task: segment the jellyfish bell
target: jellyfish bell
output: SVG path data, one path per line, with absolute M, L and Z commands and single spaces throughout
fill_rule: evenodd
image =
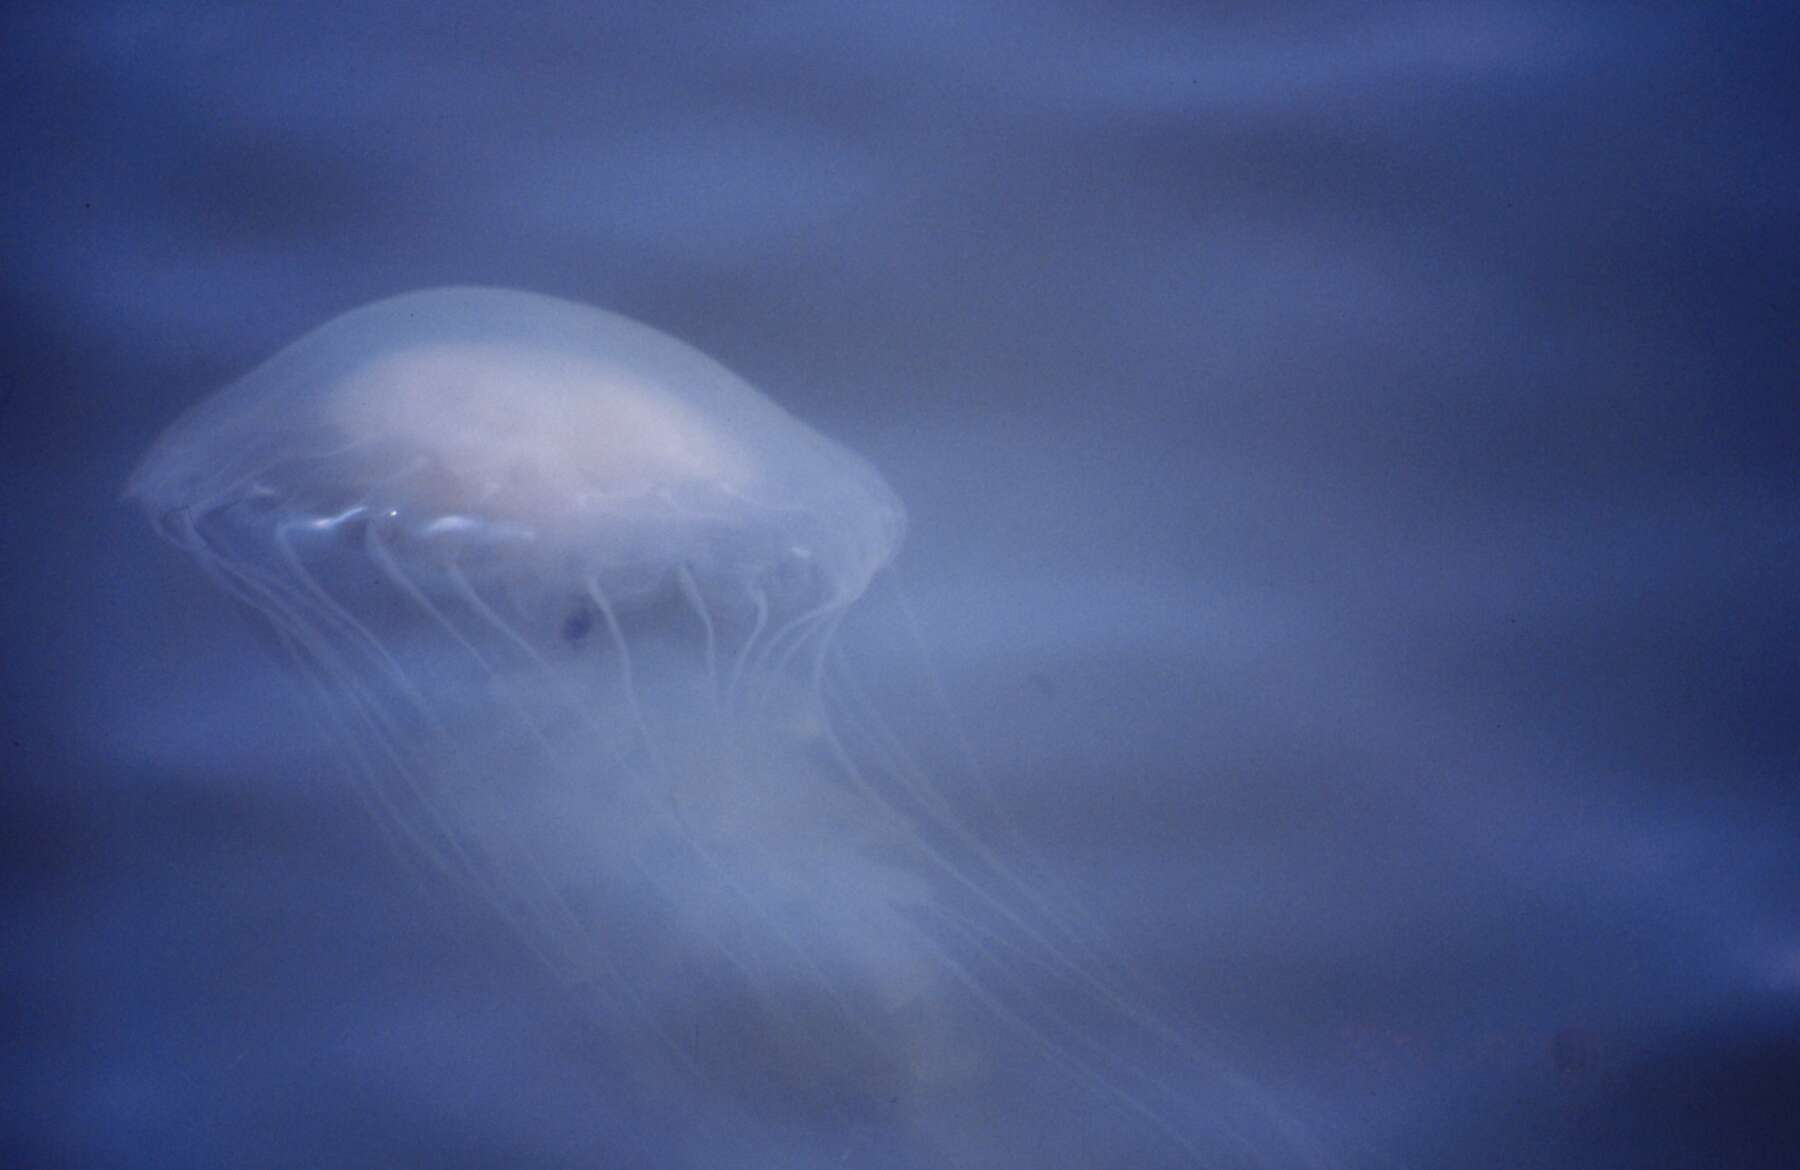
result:
M 849 1164 L 960 1165 L 1031 1165 L 1193 1165 L 1257 1150 L 1254 1099 L 1140 999 L 1019 841 L 977 832 L 978 769 L 939 766 L 955 726 L 947 711 L 931 744 L 884 716 L 840 635 L 897 554 L 907 523 L 902 504 L 870 463 L 794 418 L 711 358 L 642 324 L 596 309 L 517 291 L 459 288 L 412 293 L 356 310 L 317 329 L 176 421 L 154 444 L 125 489 L 164 534 L 274 633 L 302 674 L 362 793 L 399 848 L 501 921 L 566 987 L 607 1040 L 618 1092 L 683 1136 L 668 1162 L 704 1165 L 760 1153 L 769 1165 L 841 1164 L 846 1124 L 872 1146 Z
M 685 564 L 698 582 L 741 593 L 807 562 L 841 605 L 853 600 L 896 551 L 904 530 L 904 509 L 868 463 L 796 420 L 724 367 L 674 339 L 618 315 L 533 294 L 489 289 L 442 289 L 401 296 L 351 312 L 311 333 L 168 428 L 131 478 L 126 491 L 154 514 L 192 526 L 244 505 L 260 506 L 289 533 L 373 522 L 389 537 L 453 551 L 504 543 L 626 585 Z

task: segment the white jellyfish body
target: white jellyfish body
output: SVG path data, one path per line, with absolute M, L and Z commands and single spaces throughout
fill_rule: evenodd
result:
M 651 328 L 599 310 L 520 292 L 467 288 L 412 293 L 355 311 L 318 329 L 174 423 L 158 440 L 126 488 L 160 530 L 274 629 L 308 679 L 374 810 L 404 848 L 486 907 L 569 986 L 630 1078 L 615 1091 L 645 1115 L 698 1099 L 663 1127 L 682 1136 L 665 1164 L 933 1166 L 1237 1165 L 1264 1158 L 1278 1129 L 1250 1092 L 1132 995 L 1071 908 L 1046 893 L 1016 841 L 983 839 L 966 814 L 976 796 L 922 762 L 938 746 L 910 744 L 879 711 L 840 652 L 839 626 L 899 550 L 906 511 L 869 463 L 793 418 L 716 362 Z

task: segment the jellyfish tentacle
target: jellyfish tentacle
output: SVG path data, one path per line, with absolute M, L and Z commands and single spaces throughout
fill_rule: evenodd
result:
M 550 676 L 561 677 L 522 634 L 505 622 L 477 592 L 458 568 L 452 565 L 449 570 L 452 581 L 474 612 L 525 653 Z M 668 909 L 675 910 L 676 901 L 666 888 L 666 883 L 645 864 L 636 844 L 627 842 L 625 848 L 628 862 L 647 888 L 655 890 Z M 713 939 L 714 944 L 729 964 L 751 984 L 757 980 L 748 961 L 722 939 Z M 679 818 L 678 811 L 658 807 L 653 810 L 656 816 L 670 816 L 672 811 L 679 833 L 697 853 L 701 849 L 690 827 Z M 634 771 L 634 765 L 609 747 L 613 763 L 623 772 Z M 597 730 L 584 705 L 575 702 L 573 708 L 591 730 Z M 643 800 L 642 794 L 636 786 L 629 786 L 629 796 L 635 800 Z M 684 1055 L 684 1062 L 691 1066 L 692 1058 Z M 633 990 L 633 998 L 641 1003 L 641 997 Z M 628 983 L 621 973 L 619 981 Z M 595 952 L 604 955 L 604 947 Z
M 743 696 L 741 689 L 742 677 L 749 659 L 766 629 L 769 618 L 769 604 L 766 596 L 760 588 L 752 587 L 749 592 L 755 616 L 750 630 L 745 637 L 737 653 L 726 690 L 728 710 L 735 712 L 741 709 Z
M 627 705 L 647 757 L 659 772 L 666 772 L 666 766 L 660 755 L 660 750 L 645 718 L 635 679 L 630 649 L 611 602 L 595 577 L 590 575 L 584 582 L 587 595 L 600 612 L 615 650 L 619 666 L 620 681 Z
M 899 824 L 905 826 L 911 840 L 939 872 L 992 909 L 1035 945 L 1037 951 L 1107 1004 L 1131 1018 L 1141 1018 L 1143 1011 L 1133 1006 L 1090 967 L 1065 953 L 1064 949 L 1044 936 L 1021 908 L 1004 899 L 994 887 L 951 858 L 919 828 L 916 821 L 893 803 L 873 784 L 842 743 L 836 731 L 827 722 L 825 734 L 836 759 L 858 789 L 889 812 Z M 953 817 L 945 827 L 963 844 L 968 844 L 966 827 Z
M 1054 866 L 1049 864 L 1018 824 L 974 750 L 926 644 L 921 625 L 899 572 L 891 571 L 882 575 L 894 598 L 906 635 L 911 659 L 926 681 L 926 692 L 934 704 L 937 718 L 950 730 L 949 738 L 967 775 L 986 806 L 991 819 L 1004 834 L 1011 849 L 1029 866 L 1030 875 L 1016 879 L 1017 887 L 1044 912 L 1060 924 L 1071 941 L 1089 951 L 1089 959 L 1096 961 L 1105 951 L 1116 949 L 1101 924 L 1090 915 L 1082 915 L 1080 903 L 1061 890 Z M 1041 893 L 1046 889 L 1065 896 L 1050 900 Z M 1064 921 L 1065 913 L 1073 914 L 1078 921 Z
M 1101 950 L 1082 930 L 1091 923 L 1067 921 L 1056 907 L 1047 904 L 1027 880 L 993 855 L 990 846 L 973 835 L 945 800 L 866 696 L 854 670 L 845 668 L 840 653 L 834 697 L 851 702 L 850 719 L 866 718 L 884 742 L 879 747 L 908 791 L 943 818 L 942 827 L 956 835 L 960 847 L 987 861 L 990 870 L 1034 907 L 1043 921 L 1055 924 L 1065 942 L 1086 957 L 1080 960 L 1033 934 L 1034 947 L 1009 942 L 966 916 L 960 918 L 967 929 L 977 930 L 1014 950 L 1019 959 L 1076 979 L 1124 1020 L 1181 1054 L 1191 1067 L 1209 1066 L 1217 1078 L 1236 1092 L 1253 1098 L 1259 1089 L 1252 1078 L 1226 1063 L 1218 1052 L 1203 1054 L 1193 1037 L 1167 1023 L 1123 977 L 1129 973 L 1106 965 Z M 915 618 L 907 612 L 907 626 L 915 639 L 918 665 L 930 674 L 943 707 L 940 716 L 961 730 L 923 646 Z M 1284 1131 L 1296 1151 L 1309 1143 L 1284 1115 L 1269 1109 L 1268 1119 Z M 1006 830 L 1046 876 L 1050 870 L 1015 823 L 1008 822 Z M 980 769 L 964 736 L 962 743 L 970 769 Z M 1005 805 L 990 788 L 987 797 L 1002 812 Z M 897 577 L 891 584 L 899 590 Z
M 1117 1008 L 1132 998 L 1123 988 L 1110 986 L 1100 948 L 1084 935 L 1078 924 L 1067 921 L 1057 907 L 1047 901 L 1034 883 L 1036 872 L 1030 879 L 1011 866 L 971 829 L 964 817 L 956 812 L 939 784 L 931 782 L 928 771 L 915 760 L 866 695 L 854 672 L 841 663 L 832 693 L 852 724 L 866 726 L 876 749 L 887 759 L 890 774 L 932 817 L 939 828 L 950 835 L 1016 897 L 1031 908 L 1037 918 L 1055 928 L 1063 944 L 1082 954 L 1081 960 L 1065 954 L 1062 960 L 1073 968 L 1085 970 L 1085 978 Z M 1147 1011 L 1139 1007 L 1132 1014 L 1142 1017 Z M 1027 859 L 1036 860 L 1035 852 L 1026 851 Z
M 302 669 L 319 672 L 346 688 L 362 702 L 371 699 L 354 680 L 342 682 L 342 671 L 334 672 L 303 621 L 291 614 L 289 604 L 279 598 L 275 590 L 260 582 L 255 575 L 217 555 L 201 537 L 190 529 L 195 541 L 193 549 L 198 564 L 215 584 L 245 607 L 267 616 L 278 640 L 290 647 Z M 447 877 L 452 871 L 440 853 L 421 836 L 414 825 L 402 819 L 386 787 L 373 781 L 378 771 L 361 746 L 360 738 L 346 733 L 346 740 L 357 745 L 354 752 L 361 767 L 353 763 L 352 772 L 369 780 L 356 786 L 358 793 L 393 819 L 382 821 L 385 831 L 402 831 L 412 840 L 415 859 L 423 859 Z M 332 725 L 343 725 L 344 716 L 334 704 L 321 705 Z
M 805 650 L 809 639 L 817 635 L 828 636 L 843 613 L 847 602 L 838 597 L 832 597 L 791 620 L 771 638 L 763 656 L 767 664 L 760 672 L 765 681 L 763 700 L 765 704 L 769 701 L 771 690 L 779 679 L 786 676 L 789 665 L 795 656 Z M 791 644 L 777 655 L 776 646 L 785 640 Z
M 962 961 L 928 931 L 921 931 L 919 936 L 936 954 L 939 960 L 990 1013 L 1036 1044 L 1062 1067 L 1149 1122 L 1188 1157 L 1199 1158 L 1200 1152 L 1181 1131 L 1156 1109 L 1094 1068 L 1005 1003 L 985 982 L 969 971 Z
M 671 800 L 666 808 L 683 828 L 686 841 L 710 872 L 726 886 L 751 913 L 771 927 L 787 948 L 819 977 L 821 988 L 846 1010 L 846 1018 L 854 1022 L 856 1018 L 806 948 L 793 939 L 790 931 L 770 917 L 759 903 L 691 828 Z M 600 611 L 613 640 L 620 663 L 620 670 L 634 719 L 642 736 L 646 752 L 655 767 L 667 774 L 667 763 L 643 713 L 637 692 L 629 648 L 613 604 L 591 576 L 586 583 L 588 595 Z
M 488 900 L 515 933 L 523 936 L 551 969 L 567 973 L 567 963 L 552 958 L 542 949 L 539 934 L 527 925 L 520 911 L 536 917 L 544 913 L 542 903 L 527 896 L 506 869 L 483 863 L 468 851 L 459 832 L 428 791 L 429 787 L 405 760 L 397 733 L 386 719 L 376 718 L 373 725 L 381 742 L 393 745 L 387 753 L 391 765 L 406 779 L 417 803 L 428 812 L 439 832 L 453 848 L 465 879 L 486 892 Z M 371 632 L 330 595 L 293 548 L 286 525 L 276 529 L 277 549 L 320 611 L 347 633 L 351 645 L 362 647 L 374 657 L 377 669 L 399 686 L 401 699 L 410 706 L 441 748 L 442 766 L 454 772 L 466 788 L 479 781 L 469 774 L 453 735 L 435 706 L 419 689 L 408 673 Z M 437 612 L 402 572 L 395 582 L 410 599 L 423 604 L 428 612 Z M 341 684 L 369 694 L 366 686 L 357 682 L 358 672 L 346 666 Z M 381 546 L 372 528 L 365 541 L 373 555 Z M 368 707 L 372 715 L 382 705 L 371 695 Z M 372 556 L 378 565 L 386 566 L 380 556 Z M 515 850 L 528 860 L 529 851 Z M 327 662 L 337 657 L 328 653 Z
M 553 676 L 560 677 L 522 635 L 508 627 L 479 596 L 460 571 L 452 568 L 452 580 L 457 581 L 478 614 L 484 615 L 531 656 L 533 660 Z M 669 818 L 686 845 L 695 852 L 709 869 L 722 873 L 722 866 L 701 843 L 697 834 L 673 805 L 657 802 L 652 812 L 658 817 Z M 614 618 L 607 618 L 613 608 L 595 582 L 590 582 L 591 598 L 602 613 L 615 640 L 615 652 L 619 654 L 627 693 L 636 707 L 636 697 L 623 633 Z M 634 847 L 627 847 L 630 863 L 649 888 L 657 890 L 672 910 L 676 905 L 664 882 L 645 865 Z M 713 943 L 736 970 L 751 984 L 759 982 L 749 961 L 723 940 L 714 938 Z M 635 720 L 649 756 L 655 758 L 654 738 L 641 712 L 637 710 Z M 624 772 L 632 771 L 635 766 L 614 751 L 612 760 Z M 576 708 L 581 718 L 592 726 L 592 718 L 579 703 Z M 733 889 L 753 910 L 755 906 L 740 886 Z M 643 799 L 635 786 L 631 790 L 633 799 Z
M 831 612 L 830 602 L 825 602 L 802 611 L 773 628 L 757 649 L 750 670 L 751 677 L 762 682 L 761 692 L 753 697 L 752 708 L 760 708 L 767 703 L 772 689 L 781 677 L 780 663 L 785 659 L 776 657 L 784 644 L 805 634 L 812 624 Z
M 261 606 L 305 645 L 312 660 L 332 678 L 334 693 L 343 696 L 386 762 L 386 770 L 399 777 L 411 803 L 423 811 L 432 833 L 430 838 L 419 837 L 413 817 L 408 817 L 383 796 L 384 803 L 394 809 L 395 823 L 415 841 L 421 857 L 434 867 L 479 890 L 490 907 L 521 934 L 529 936 L 513 908 L 484 881 L 484 870 L 467 850 L 463 838 L 408 759 L 402 747 L 403 739 L 381 697 L 362 678 L 362 673 L 346 661 L 327 633 L 333 625 L 347 632 L 346 650 L 354 652 L 359 644 L 377 670 L 383 669 L 374 652 L 380 648 L 356 641 L 356 622 L 344 626 L 342 611 L 327 594 L 304 589 L 289 601 L 282 600 L 287 590 L 240 565 L 233 567 L 244 587 L 261 597 Z M 383 774 L 380 766 L 371 766 L 369 776 Z M 311 621 L 303 614 L 308 606 L 315 614 Z
M 365 532 L 364 546 L 370 557 L 393 585 L 486 672 L 492 673 L 497 666 L 449 617 L 396 561 L 377 527 L 372 526 Z M 584 926 L 568 903 L 566 895 L 550 877 L 533 850 L 514 844 L 513 848 L 544 892 L 550 913 L 562 922 L 566 937 L 579 939 Z M 559 769 L 564 763 L 537 725 L 521 707 L 516 697 L 508 693 L 500 700 L 533 740 L 548 766 Z M 535 902 L 530 902 L 540 914 L 543 909 Z
M 560 888 L 545 869 L 535 851 L 521 846 L 513 847 L 518 859 L 529 869 L 546 896 L 546 902 L 562 929 L 548 929 L 541 935 L 510 914 L 506 918 L 546 967 L 570 982 L 590 979 L 592 974 L 566 957 L 552 956 L 541 938 L 560 937 L 569 945 L 588 936 L 591 926 L 580 919 Z M 604 945 L 581 945 L 583 959 L 600 964 L 613 987 L 653 1031 L 671 1057 L 692 1074 L 700 1071 L 693 1055 L 667 1031 L 629 976 L 620 968 Z M 453 637 L 476 662 L 491 668 L 492 664 L 425 594 L 390 556 L 377 557 L 395 585 Z M 551 766 L 560 767 L 555 750 L 509 694 L 503 701 L 533 737 Z M 519 639 L 519 645 L 530 648 L 471 588 L 468 596 L 478 617 L 492 621 L 498 630 Z M 627 846 L 627 861 L 654 889 L 657 881 L 634 847 Z M 451 580 L 467 580 L 452 566 Z M 536 901 L 524 898 L 524 904 L 543 910 Z
M 714 621 L 689 565 L 685 561 L 676 569 L 676 579 L 681 593 L 700 621 L 703 631 L 703 655 L 708 678 L 709 693 L 715 703 L 721 701 L 715 626 Z

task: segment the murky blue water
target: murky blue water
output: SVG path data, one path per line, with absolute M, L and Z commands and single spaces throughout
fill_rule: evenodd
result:
M 3 18 L 5 382 L 0 387 L 0 688 L 7 1164 L 46 1167 L 1147 1165 L 1394 1167 L 1779 1167 L 1792 1163 L 1800 1082 L 1800 825 L 1796 277 L 1800 270 L 1792 28 L 1772 16 L 1659 6 L 814 5 L 734 6 L 11 5 Z M 804 1076 L 758 1094 L 634 1097 L 615 1075 L 606 1032 L 478 909 L 398 863 L 309 728 L 279 658 L 115 497 L 135 459 L 173 415 L 339 311 L 409 288 L 468 282 L 522 287 L 617 309 L 693 342 L 880 466 L 913 514 L 900 569 L 929 656 L 1009 820 L 1054 867 L 1052 908 L 1084 923 L 1193 1061 L 1167 1074 L 1185 1141 L 1156 1147 L 1092 1092 L 1074 1092 L 1046 1150 L 1012 1133 L 1036 1071 L 982 1069 L 954 1102 L 887 1114 L 866 1084 L 810 1099 Z M 1112 1034 L 1080 999 L 1059 1008 L 1084 1036 Z

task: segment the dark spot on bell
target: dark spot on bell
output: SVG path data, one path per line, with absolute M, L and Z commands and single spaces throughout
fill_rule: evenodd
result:
M 594 613 L 590 607 L 583 605 L 570 613 L 564 621 L 561 632 L 563 640 L 572 644 L 580 644 L 586 639 L 592 629 L 594 621 Z

